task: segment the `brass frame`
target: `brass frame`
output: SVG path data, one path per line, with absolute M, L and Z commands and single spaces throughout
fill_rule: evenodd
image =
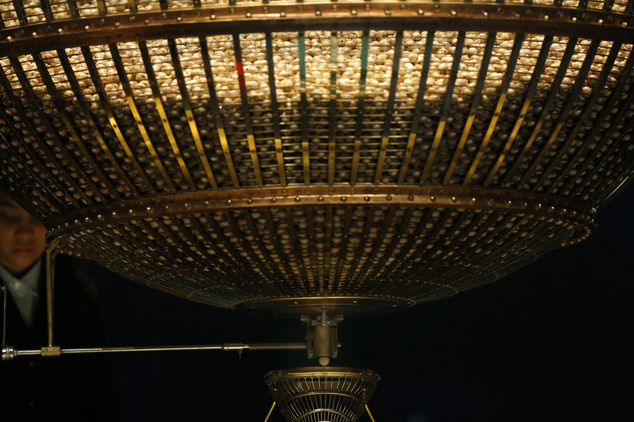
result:
M 186 7 L 173 7 L 161 0 L 149 11 L 140 10 L 134 0 L 118 10 L 98 0 L 90 16 L 74 2 L 68 2 L 68 17 L 58 18 L 47 1 L 42 1 L 42 21 L 34 24 L 20 2 L 5 3 L 16 12 L 10 26 L 0 20 L 0 92 L 7 109 L 0 108 L 1 129 L 0 160 L 9 170 L 0 170 L 0 182 L 11 185 L 15 198 L 35 188 L 40 202 L 31 208 L 45 222 L 56 253 L 93 255 L 126 276 L 183 297 L 218 306 L 298 316 L 324 309 L 353 314 L 398 308 L 448 296 L 502 276 L 555 247 L 578 243 L 593 233 L 595 214 L 632 175 L 634 156 L 626 147 L 633 127 L 634 96 L 624 94 L 630 89 L 634 60 L 630 52 L 634 19 L 632 3 L 614 12 L 612 2 L 565 7 L 557 0 L 546 6 L 523 2 L 417 1 L 266 2 L 205 5 L 196 0 Z M 299 63 L 292 105 L 284 104 L 274 64 L 277 55 L 273 42 L 284 30 L 297 37 L 293 59 Z M 339 40 L 362 42 L 358 86 L 351 92 L 357 101 L 351 106 L 340 102 Z M 370 32 L 393 29 L 391 69 L 381 71 L 381 99 L 370 98 Z M 269 84 L 264 107 L 248 89 L 247 51 L 246 35 L 259 35 L 258 51 Z M 209 39 L 222 34 L 235 85 L 230 108 L 213 80 L 221 77 Z M 443 70 L 445 88 L 430 104 L 428 78 L 435 65 L 434 46 L 453 37 L 452 63 Z M 325 31 L 313 40 L 324 44 L 319 50 L 327 96 L 312 98 L 307 54 L 309 31 Z M 458 76 L 475 32 L 484 35 L 470 79 L 475 93 L 457 98 Z M 205 80 L 196 85 L 198 99 L 190 90 L 178 40 L 192 45 Z M 172 72 L 173 97 L 167 98 L 154 67 L 152 42 L 159 42 Z M 401 87 L 406 43 L 420 50 L 415 67 L 420 76 L 410 88 Z M 109 65 L 119 102 L 110 103 L 100 66 Z M 532 70 L 518 76 L 515 68 L 523 48 L 532 52 Z M 341 133 L 336 129 L 341 108 L 357 107 Z M 522 95 L 508 109 L 514 82 L 522 75 Z M 147 94 L 135 94 L 134 76 L 147 78 Z M 504 53 L 495 52 L 500 33 L 511 33 Z M 490 76 L 493 59 L 509 61 L 507 67 Z M 493 79 L 499 87 L 489 100 L 482 91 Z M 82 96 L 82 83 L 95 88 L 92 100 Z M 140 70 L 128 73 L 127 56 L 136 60 Z M 551 56 L 559 37 L 566 38 L 567 46 Z M 452 130 L 454 106 L 462 113 Z M 589 129 L 586 123 L 595 116 L 600 123 Z M 94 57 L 91 47 L 100 47 L 103 57 Z M 369 136 L 363 129 L 369 120 L 374 126 Z M 270 113 L 268 120 L 258 120 L 257 112 Z M 508 136 L 495 138 L 502 124 Z M 407 31 L 425 33 L 415 41 Z M 399 291 L 384 288 L 389 283 L 399 284 Z M 326 246 L 311 243 L 318 234 Z M 427 112 L 429 129 L 421 128 Z M 528 39 L 537 46 L 524 47 Z M 74 64 L 81 63 L 82 77 Z
M 22 54 L 32 51 L 34 41 L 42 49 L 62 48 L 66 46 L 79 46 L 144 39 L 161 38 L 167 33 L 189 36 L 236 33 L 246 26 L 254 31 L 282 31 L 293 30 L 304 25 L 319 30 L 342 28 L 353 30 L 370 28 L 379 29 L 399 27 L 404 30 L 424 27 L 434 29 L 441 27 L 445 30 L 503 31 L 522 32 L 535 31 L 546 34 L 574 34 L 581 37 L 594 35 L 599 31 L 605 39 L 626 42 L 630 40 L 630 27 L 634 26 L 634 19 L 629 15 L 594 9 L 586 9 L 511 3 L 477 3 L 454 1 L 433 2 L 419 1 L 398 2 L 380 1 L 353 1 L 332 3 L 315 3 L 311 2 L 225 5 L 221 6 L 168 9 L 153 11 L 134 11 L 124 14 L 112 14 L 104 13 L 94 17 L 82 17 L 78 23 L 75 18 L 56 20 L 28 25 L 28 31 L 21 27 L 0 29 L 0 56 Z

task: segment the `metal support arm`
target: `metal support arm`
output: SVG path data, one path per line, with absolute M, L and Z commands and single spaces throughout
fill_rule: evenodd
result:
M 224 344 L 206 345 L 163 346 L 129 347 L 84 348 L 56 348 L 57 352 L 48 347 L 44 347 L 40 350 L 17 350 L 11 347 L 3 347 L 2 352 L 2 360 L 10 360 L 19 356 L 32 356 L 36 355 L 47 356 L 57 356 L 67 354 L 104 353 L 133 352 L 164 351 L 212 350 L 231 351 L 241 352 L 245 350 L 306 350 L 308 344 L 304 343 L 256 343 L 252 344 L 236 343 L 222 343 Z

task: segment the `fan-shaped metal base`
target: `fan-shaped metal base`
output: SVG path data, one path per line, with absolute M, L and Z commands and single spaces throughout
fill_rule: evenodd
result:
M 370 370 L 351 368 L 306 367 L 286 370 L 273 371 L 266 375 L 265 380 L 275 401 L 279 403 L 281 412 L 289 422 L 296 422 L 300 421 L 309 422 L 325 421 L 332 422 L 353 422 L 359 420 L 365 411 L 365 405 L 373 393 L 380 379 L 376 373 Z

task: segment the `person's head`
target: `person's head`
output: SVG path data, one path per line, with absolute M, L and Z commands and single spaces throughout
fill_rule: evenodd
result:
M 15 275 L 19 275 L 31 267 L 46 250 L 46 228 L 38 221 L 0 189 L 0 263 L 6 270 Z

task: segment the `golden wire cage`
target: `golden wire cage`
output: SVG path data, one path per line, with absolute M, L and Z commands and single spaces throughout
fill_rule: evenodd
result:
M 278 1 L 0 0 L 0 181 L 11 194 L 46 224 L 54 250 L 86 257 L 138 282 L 193 300 L 221 307 L 299 316 L 328 307 L 343 315 L 388 310 L 446 297 L 497 279 L 562 245 L 574 244 L 588 236 L 594 227 L 593 216 L 634 173 L 632 82 L 634 19 L 632 1 Z
M 366 412 L 367 401 L 371 398 L 380 379 L 374 371 L 352 368 L 336 368 L 308 367 L 289 370 L 281 370 L 273 371 L 266 375 L 265 381 L 276 403 L 279 403 L 280 410 L 288 422 L 318 422 L 322 421 L 341 422 L 355 422 Z

